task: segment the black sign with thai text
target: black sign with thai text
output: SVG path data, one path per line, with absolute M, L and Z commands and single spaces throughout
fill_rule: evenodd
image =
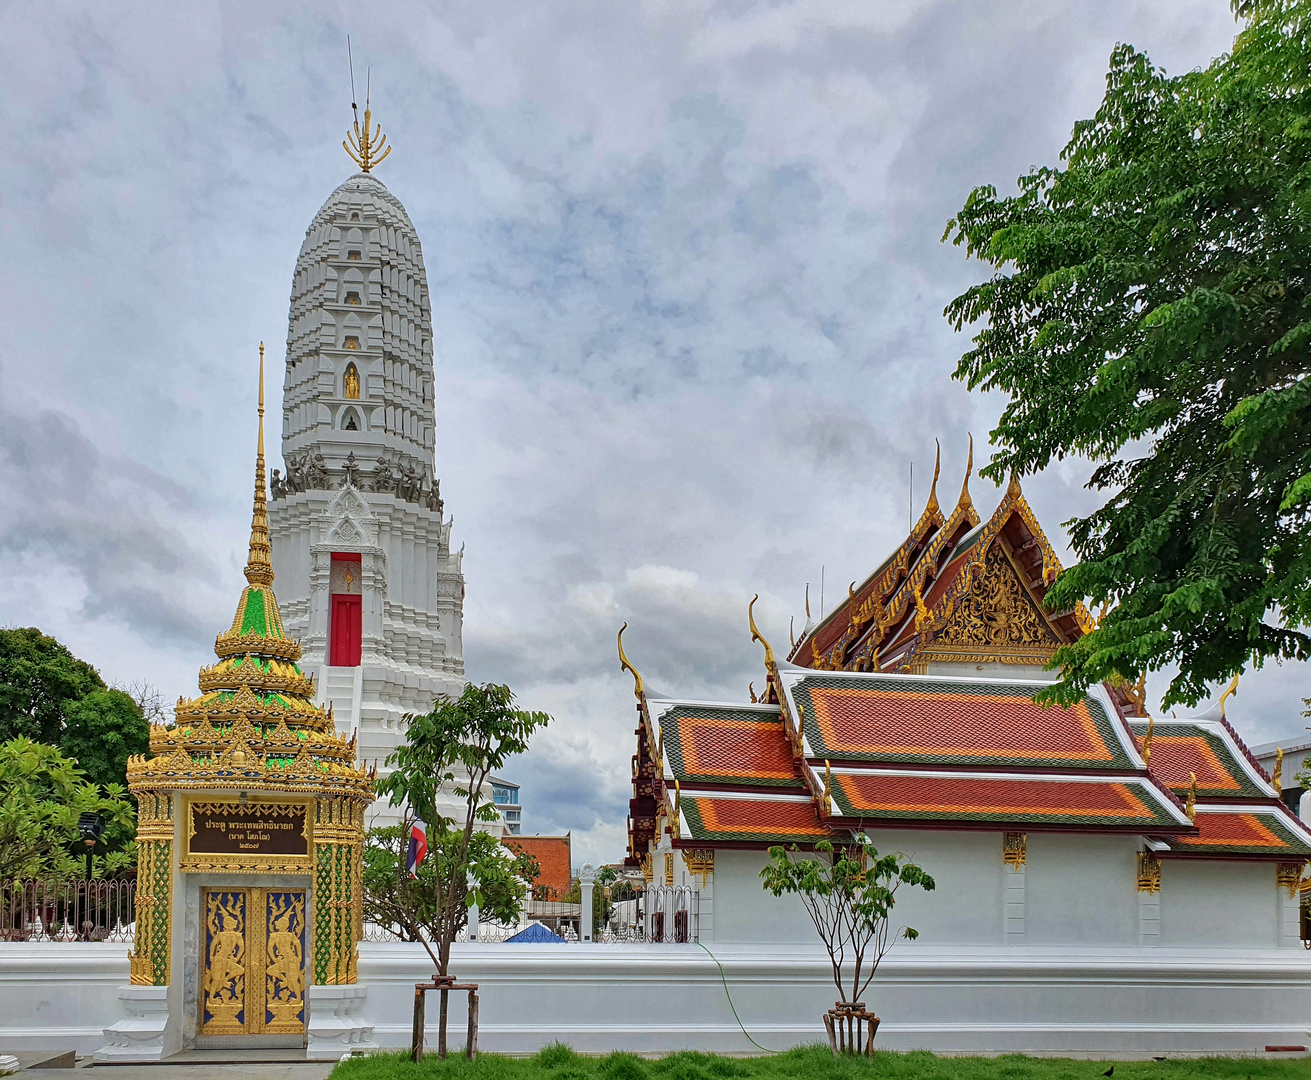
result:
M 211 803 L 194 803 L 191 807 L 190 853 L 194 855 L 204 854 L 250 856 L 307 856 L 306 817 L 307 807 L 303 804 Z

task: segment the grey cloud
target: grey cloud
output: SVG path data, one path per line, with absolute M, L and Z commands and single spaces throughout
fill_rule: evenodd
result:
M 628 619 L 633 656 L 652 684 L 671 694 L 740 698 L 761 664 L 745 630 L 745 602 L 759 590 L 761 624 L 780 652 L 809 580 L 816 609 L 821 564 L 832 596 L 866 573 L 905 532 L 908 462 L 915 460 L 916 504 L 926 495 L 934 435 L 943 438 L 943 501 L 959 490 L 968 427 L 980 442 L 1001 405 L 950 380 L 965 341 L 941 320 L 942 306 L 980 272 L 939 241 L 943 224 L 975 183 L 1009 184 L 1032 163 L 1053 161 L 1074 120 L 1095 110 L 1111 44 L 1132 39 L 1173 70 L 1196 66 L 1230 45 L 1234 27 L 1223 2 L 978 5 L 954 1 L 819 9 L 804 3 L 382 5 L 361 30 L 354 7 L 334 0 L 317 6 L 240 2 L 183 9 L 152 2 L 114 10 L 51 2 L 14 11 L 0 54 L 12 88 L 1 124 L 16 152 L 0 160 L 4 369 L 0 390 L 0 496 L 14 511 L 0 528 L 0 622 L 33 622 L 79 635 L 79 648 L 120 682 L 148 669 L 168 696 L 188 690 L 240 587 L 254 421 L 254 343 L 271 343 L 274 398 L 292 262 L 312 213 L 350 168 L 338 147 L 348 115 L 342 42 L 351 27 L 359 66 L 372 64 L 375 113 L 398 148 L 380 174 L 407 206 L 424 242 L 438 340 L 438 473 L 467 554 L 466 657 L 471 676 L 505 681 L 558 719 L 515 768 L 526 789 L 529 828 L 574 829 L 579 860 L 620 854 L 633 699 L 614 657 L 614 632 Z M 1230 713 L 1251 732 L 1297 730 L 1306 674 L 1289 666 L 1250 677 Z M 1025 485 L 1037 513 L 1062 549 L 1060 522 L 1095 505 L 1068 463 Z M 976 479 L 975 500 L 984 508 L 997 492 Z

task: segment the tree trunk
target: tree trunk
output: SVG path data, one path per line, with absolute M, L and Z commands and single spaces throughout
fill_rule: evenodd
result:
M 413 1014 L 411 1060 L 416 1063 L 421 1060 L 423 1051 L 425 1016 L 425 995 L 422 990 L 416 989 Z
M 438 1053 L 439 1060 L 445 1061 L 447 1056 L 447 1028 L 449 997 L 449 991 L 443 987 L 440 992 L 440 1009 L 439 1020 Z

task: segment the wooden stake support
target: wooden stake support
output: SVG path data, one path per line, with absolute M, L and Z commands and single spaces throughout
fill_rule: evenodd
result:
M 411 1060 L 417 1063 L 422 1060 L 423 1052 L 426 1002 L 426 991 L 464 991 L 468 993 L 468 1023 L 465 1056 L 470 1060 L 476 1060 L 477 1054 L 478 1024 L 479 1011 L 478 984 L 457 984 L 454 976 L 438 976 L 429 983 L 415 983 L 415 990 L 412 1032 Z M 445 1059 L 444 1044 L 439 1057 Z

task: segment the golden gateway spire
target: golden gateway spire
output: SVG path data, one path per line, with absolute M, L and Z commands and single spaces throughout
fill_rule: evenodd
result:
M 248 559 L 244 574 L 249 584 L 270 586 L 274 579 L 267 512 L 264 446 L 264 346 L 262 341 L 259 348 L 260 355 L 258 410 L 258 438 L 252 522 Z

